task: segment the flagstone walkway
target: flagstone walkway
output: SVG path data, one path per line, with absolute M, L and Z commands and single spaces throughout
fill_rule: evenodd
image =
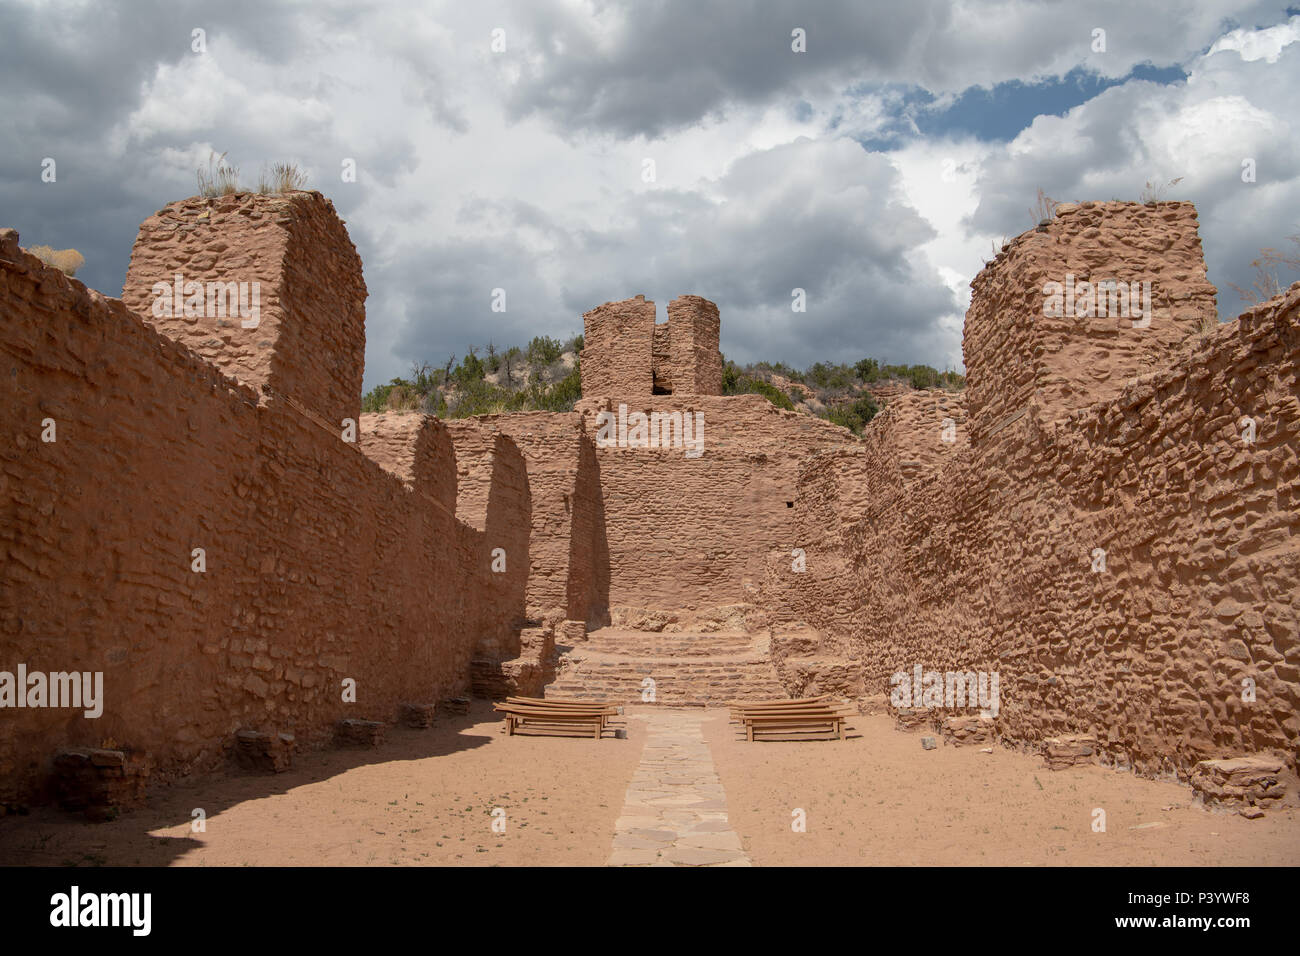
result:
M 628 719 L 645 719 L 649 725 L 641 760 L 627 789 L 624 808 L 615 825 L 615 836 L 609 865 L 646 866 L 751 866 L 738 837 L 728 822 L 725 795 L 700 726 L 710 715 L 701 712 L 661 710 L 630 714 Z

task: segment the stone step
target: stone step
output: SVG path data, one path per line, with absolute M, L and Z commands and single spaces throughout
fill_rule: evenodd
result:
M 757 665 L 738 673 L 671 670 L 651 671 L 629 669 L 621 672 L 607 671 L 597 674 L 566 672 L 545 688 L 544 696 L 553 699 L 604 699 L 619 703 L 634 703 L 642 701 L 643 679 L 648 676 L 654 679 L 655 703 L 668 706 L 720 705 L 736 699 L 767 699 L 787 696 L 770 665 Z
M 699 632 L 655 632 L 609 627 L 590 631 L 587 640 L 570 647 L 561 656 L 555 679 L 544 689 L 544 696 L 553 699 L 603 699 L 622 704 L 642 702 L 642 682 L 647 676 L 655 680 L 655 703 L 665 706 L 718 706 L 733 700 L 782 698 L 787 696 L 768 655 L 768 637 L 735 631 Z
M 754 636 L 743 632 L 650 632 L 608 628 L 591 631 L 586 641 L 574 647 L 575 652 L 585 655 L 671 659 L 694 657 L 722 657 L 753 654 L 757 649 Z

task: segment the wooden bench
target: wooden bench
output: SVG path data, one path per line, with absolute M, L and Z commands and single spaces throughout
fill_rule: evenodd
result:
M 815 697 L 749 701 L 732 701 L 729 705 L 732 722 L 739 722 L 743 713 L 774 709 L 779 709 L 793 707 L 807 707 L 823 704 L 830 700 L 828 695 L 820 695 Z
M 747 742 L 778 734 L 799 739 L 799 735 L 815 733 L 833 733 L 837 739 L 844 739 L 844 723 L 857 714 L 850 705 L 834 702 L 823 695 L 817 698 L 797 699 L 773 702 L 769 701 L 754 703 L 737 702 L 735 709 L 736 719 L 744 726 Z
M 617 714 L 617 708 L 603 703 L 563 702 L 516 698 L 505 703 L 492 705 L 496 711 L 503 713 L 508 735 L 513 736 L 518 728 L 525 725 L 535 729 L 555 731 L 576 731 L 589 732 L 594 739 L 600 738 L 609 718 Z

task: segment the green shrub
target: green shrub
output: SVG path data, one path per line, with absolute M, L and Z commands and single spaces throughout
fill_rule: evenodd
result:
M 865 426 L 879 412 L 879 407 L 869 393 L 863 393 L 850 403 L 829 407 L 823 417 L 835 424 L 847 428 L 855 434 L 861 435 Z
M 539 336 L 532 339 L 527 348 L 526 353 L 529 363 L 535 366 L 547 366 L 558 360 L 565 350 L 563 343 L 547 336 Z
M 758 394 L 763 396 L 776 406 L 788 410 L 794 410 L 794 404 L 788 395 L 764 379 L 745 374 L 732 362 L 724 362 L 722 394 L 727 395 Z

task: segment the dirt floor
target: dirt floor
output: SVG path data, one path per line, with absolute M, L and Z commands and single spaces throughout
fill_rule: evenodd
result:
M 375 750 L 328 750 L 298 755 L 291 770 L 277 775 L 248 775 L 236 770 L 172 788 L 159 788 L 146 805 L 100 825 L 50 807 L 0 819 L 0 865 L 255 865 L 603 865 L 609 857 L 614 825 L 645 736 L 644 721 L 627 721 L 628 739 L 576 737 L 506 736 L 489 705 L 476 701 L 469 717 L 443 718 L 428 731 L 389 727 L 385 745 Z M 191 832 L 191 811 L 197 807 L 206 809 L 206 832 Z M 506 834 L 492 832 L 492 810 L 505 809 Z
M 848 740 L 745 743 L 721 713 L 703 727 L 727 798 L 729 818 L 754 865 L 1067 865 L 1071 866 L 1230 865 L 1300 865 L 1300 811 L 1285 808 L 1255 820 L 1191 807 L 1192 790 L 1182 784 L 1148 780 L 1096 766 L 1049 771 L 1040 757 L 996 747 L 987 755 L 977 746 L 921 749 L 922 732 L 900 733 L 886 716 L 859 716 Z M 792 810 L 806 811 L 806 833 L 792 831 Z M 1093 832 L 1095 808 L 1105 810 L 1106 832 Z
M 604 865 L 610 858 L 615 828 L 648 731 L 646 719 L 619 721 L 628 738 L 506 737 L 489 706 L 477 701 L 469 717 L 444 719 L 429 731 L 389 728 L 387 744 L 375 750 L 329 750 L 299 755 L 291 772 L 267 776 L 231 771 L 170 788 L 156 788 L 148 803 L 110 823 L 96 824 L 50 807 L 0 819 L 0 865 Z M 975 747 L 921 749 L 921 733 L 898 733 L 886 716 L 860 716 L 848 741 L 744 743 L 724 711 L 714 711 L 702 726 L 725 796 L 729 822 L 754 865 L 1300 865 L 1300 810 L 1279 810 L 1257 820 L 1191 807 L 1191 789 L 1092 766 L 1053 772 L 1038 757 L 996 747 L 990 755 Z M 206 810 L 206 832 L 192 832 L 190 821 L 195 806 Z M 492 810 L 505 809 L 506 833 L 492 832 Z M 806 833 L 791 830 L 794 809 L 806 811 Z M 1094 808 L 1106 811 L 1106 832 L 1093 832 Z

